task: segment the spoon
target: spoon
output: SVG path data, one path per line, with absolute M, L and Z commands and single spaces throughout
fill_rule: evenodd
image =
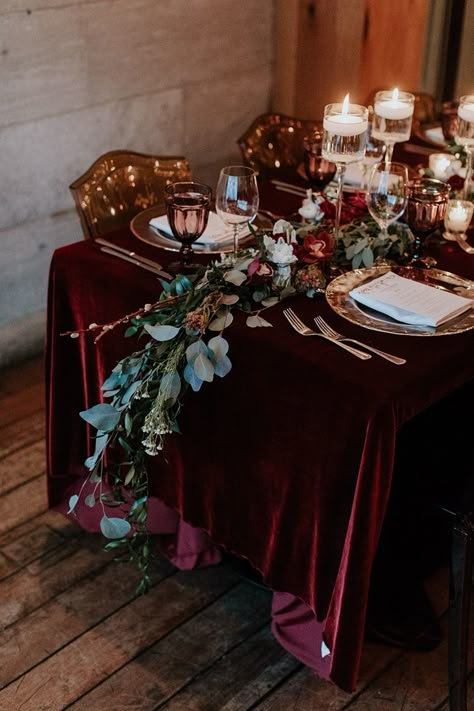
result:
M 474 248 L 468 245 L 466 241 L 461 235 L 457 233 L 453 233 L 454 236 L 456 241 L 459 245 L 466 253 L 470 254 L 474 254 Z

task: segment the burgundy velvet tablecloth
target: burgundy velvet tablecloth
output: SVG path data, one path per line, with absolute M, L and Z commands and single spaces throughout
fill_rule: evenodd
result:
M 164 456 L 150 460 L 151 490 L 157 501 L 151 517 L 157 530 L 170 530 L 184 522 L 175 559 L 185 567 L 217 560 L 215 543 L 248 559 L 275 592 L 273 630 L 280 642 L 321 675 L 347 690 L 355 688 L 360 662 L 370 573 L 390 492 L 398 432 L 402 424 L 449 394 L 469 386 L 474 378 L 474 332 L 442 337 L 405 337 L 364 330 L 333 313 L 323 297 L 313 300 L 298 295 L 290 304 L 307 324 L 318 312 L 338 330 L 408 359 L 401 368 L 376 357 L 362 362 L 320 338 L 303 338 L 290 329 L 278 304 L 265 314 L 274 327 L 250 329 L 239 316 L 227 332 L 233 369 L 228 376 L 187 395 L 180 422 L 182 434 L 169 437 Z M 69 494 L 77 491 L 85 473 L 83 462 L 90 450 L 85 425 L 77 413 L 99 401 L 101 384 L 118 359 L 137 346 L 114 331 L 94 346 L 90 335 L 75 339 L 59 336 L 64 331 L 86 328 L 91 322 L 106 323 L 155 299 L 161 286 L 154 275 L 100 252 L 92 241 L 85 241 L 56 250 L 50 269 L 47 363 L 48 389 L 48 463 L 50 504 L 63 510 Z M 474 259 L 448 243 L 438 250 L 439 267 L 474 279 Z M 108 238 L 167 264 L 173 255 L 139 242 L 127 231 L 110 234 Z M 98 522 L 83 515 L 81 524 L 96 531 Z M 281 211 L 290 209 L 289 196 L 282 197 Z

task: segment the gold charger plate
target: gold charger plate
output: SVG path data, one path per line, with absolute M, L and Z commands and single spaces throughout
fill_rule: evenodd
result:
M 435 328 L 426 326 L 418 326 L 401 323 L 383 314 L 356 302 L 349 294 L 351 290 L 380 276 L 388 271 L 392 271 L 403 277 L 474 299 L 474 282 L 446 271 L 435 269 L 424 269 L 406 266 L 377 266 L 369 268 L 353 270 L 337 277 L 327 286 L 325 294 L 327 302 L 335 312 L 349 321 L 369 329 L 393 334 L 417 336 L 436 336 L 457 334 L 474 328 L 474 307 L 455 318 Z
M 150 220 L 165 213 L 165 207 L 162 205 L 156 205 L 137 214 L 131 221 L 130 228 L 133 235 L 142 241 L 165 250 L 172 251 L 179 251 L 181 247 L 181 243 L 150 225 Z M 193 248 L 198 254 L 213 254 L 228 253 L 233 251 L 233 243 L 227 243 L 218 248 L 194 243 Z M 256 229 L 271 230 L 273 226 L 273 222 L 259 213 L 253 223 L 253 225 Z M 253 235 L 249 234 L 239 240 L 239 245 L 250 245 L 253 240 Z

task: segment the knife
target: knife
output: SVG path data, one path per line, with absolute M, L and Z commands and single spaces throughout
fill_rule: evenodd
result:
M 275 187 L 278 190 L 291 193 L 300 196 L 306 197 L 308 191 L 303 187 L 284 182 L 276 179 L 272 179 L 271 182 Z
M 171 274 L 161 269 L 161 265 L 158 263 L 138 255 L 133 252 L 109 243 L 101 238 L 97 238 L 95 241 L 104 246 L 100 246 L 100 251 L 118 258 L 133 264 L 158 275 L 165 279 L 170 280 L 174 278 Z

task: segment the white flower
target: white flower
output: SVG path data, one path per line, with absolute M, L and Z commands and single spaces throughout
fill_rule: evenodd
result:
M 319 205 L 318 198 L 317 196 L 313 196 L 312 190 L 308 188 L 307 193 L 307 197 L 303 201 L 301 206 L 298 211 L 301 216 L 305 219 L 309 219 L 317 221 L 321 219 L 324 214 Z
M 291 223 L 283 219 L 275 221 L 273 228 L 273 235 L 282 234 L 282 233 L 286 235 L 286 242 L 290 243 L 292 242 L 296 242 L 296 232 Z
M 297 259 L 293 252 L 293 248 L 292 244 L 288 244 L 281 235 L 276 241 L 271 237 L 265 235 L 263 239 L 267 257 L 272 262 L 279 265 L 287 265 L 297 261 Z

